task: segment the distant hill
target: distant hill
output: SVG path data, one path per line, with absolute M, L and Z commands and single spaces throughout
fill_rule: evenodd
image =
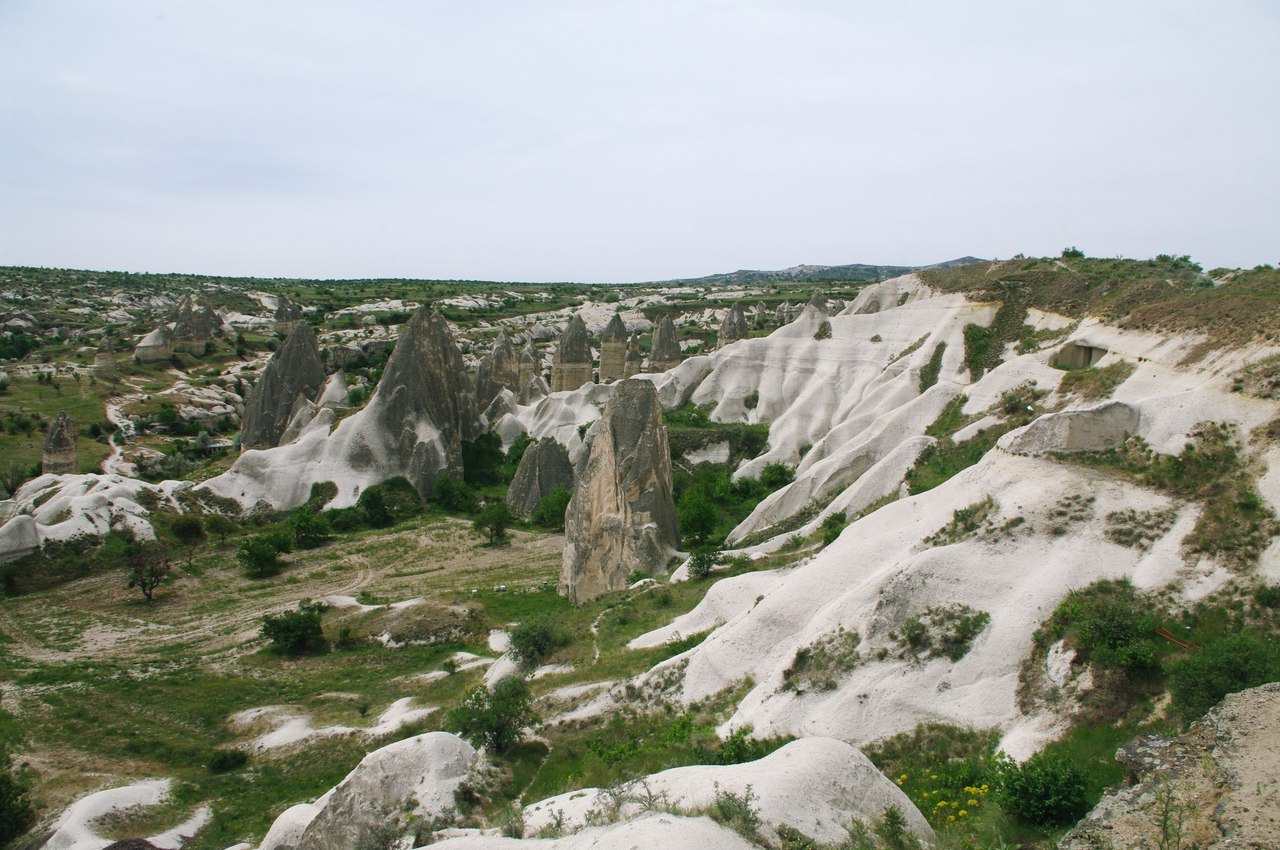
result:
M 699 277 L 664 281 L 658 283 L 685 285 L 747 285 L 780 282 L 879 280 L 894 277 L 920 269 L 952 268 L 985 261 L 967 256 L 924 267 L 863 264 L 823 265 L 804 264 L 778 270 L 742 270 Z

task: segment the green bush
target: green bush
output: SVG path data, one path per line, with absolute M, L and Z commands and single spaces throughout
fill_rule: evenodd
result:
M 794 469 L 782 463 L 775 462 L 766 465 L 761 471 L 758 482 L 770 490 L 776 490 L 794 481 Z
M 1067 759 L 1058 755 L 1040 752 L 1021 765 L 1006 756 L 997 761 L 996 798 L 1005 812 L 1026 823 L 1041 828 L 1059 827 L 1071 824 L 1084 815 L 1088 808 L 1086 780 L 1082 773 Z
M 264 615 L 261 635 L 268 640 L 276 651 L 288 655 L 297 655 L 309 652 L 318 653 L 327 651 L 328 643 L 323 634 L 321 620 L 328 606 L 303 599 L 295 611 L 286 611 L 280 615 Z
M 934 349 L 929 360 L 919 373 L 919 391 L 922 393 L 936 384 L 940 375 L 946 343 L 941 341 Z
M 824 546 L 828 546 L 837 540 L 845 528 L 847 521 L 845 512 L 837 512 L 829 515 L 825 518 L 821 524 L 822 540 Z
M 548 656 L 555 648 L 566 645 L 570 637 L 562 630 L 552 625 L 551 621 L 545 617 L 539 617 L 522 623 L 515 627 L 510 634 L 510 646 L 512 654 L 523 664 L 530 667 L 535 666 Z
M 36 818 L 34 809 L 25 797 L 24 790 L 11 775 L 6 765 L 5 769 L 0 772 L 0 846 L 7 846 L 10 841 L 26 832 L 35 822 Z
M 294 543 L 301 549 L 311 549 L 322 545 L 330 538 L 330 526 L 328 520 L 323 516 L 315 513 L 304 506 L 296 509 L 290 515 L 288 523 L 293 535 Z
M 254 579 L 266 578 L 279 573 L 283 565 L 274 542 L 263 535 L 258 535 L 244 541 L 237 552 L 236 557 L 241 564 L 247 577 Z
M 1158 649 L 1152 637 L 1160 621 L 1154 610 L 1154 602 L 1134 589 L 1127 579 L 1115 581 L 1100 581 L 1069 594 L 1054 612 L 1047 624 L 1049 632 L 1054 638 L 1070 634 L 1072 643 L 1103 667 L 1117 668 L 1133 672 L 1151 669 L 1156 666 Z
M 387 505 L 385 496 L 383 491 L 376 487 L 369 487 L 358 497 L 357 504 L 363 513 L 365 522 L 371 527 L 376 528 L 388 527 L 395 523 L 394 517 Z
M 462 441 L 461 448 L 464 481 L 471 486 L 481 487 L 503 483 L 501 468 L 505 460 L 501 445 L 501 440 L 497 435 L 490 432 L 479 435 L 474 441 Z
M 531 516 L 531 522 L 549 530 L 559 530 L 564 528 L 566 511 L 572 496 L 571 492 L 564 487 L 557 486 L 541 500 Z
M 506 531 L 513 519 L 505 502 L 500 500 L 496 500 L 487 504 L 476 516 L 473 521 L 473 526 L 476 531 L 486 537 L 488 545 L 495 546 L 506 542 Z
M 497 754 L 505 753 L 521 741 L 524 728 L 537 724 L 540 720 L 532 708 L 532 699 L 525 681 L 516 675 L 499 680 L 491 692 L 482 685 L 469 692 L 460 704 L 447 714 L 448 726 L 476 746 L 483 746 Z
M 432 498 L 443 507 L 448 510 L 469 514 L 475 512 L 479 507 L 479 498 L 469 485 L 463 481 L 447 477 L 438 478 L 433 486 Z
M 1280 645 L 1250 632 L 1243 632 L 1205 644 L 1202 650 L 1172 663 L 1169 668 L 1169 687 L 1175 705 L 1187 720 L 1196 719 L 1215 705 L 1226 695 L 1280 679 Z
M 965 350 L 965 361 L 970 373 L 971 380 L 976 381 L 981 378 L 986 369 L 991 354 L 993 342 L 993 334 L 988 328 L 974 324 L 967 324 L 963 331 Z
M 236 749 L 215 750 L 206 765 L 207 769 L 212 773 L 226 773 L 243 767 L 248 761 L 248 755 L 245 751 Z
M 691 579 L 698 580 L 705 578 L 710 575 L 718 560 L 718 553 L 713 551 L 695 552 L 690 559 L 688 570 L 688 574 Z

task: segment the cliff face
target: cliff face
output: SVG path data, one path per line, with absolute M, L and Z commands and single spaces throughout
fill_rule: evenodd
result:
M 439 476 L 461 477 L 461 440 L 474 438 L 480 431 L 473 384 L 445 319 L 423 307 L 408 321 L 385 369 L 374 398 L 370 402 L 367 441 L 380 443 L 381 452 L 404 466 L 406 477 L 425 497 Z
M 506 501 L 511 512 L 523 519 L 529 519 L 541 501 L 557 487 L 571 489 L 573 485 L 573 469 L 567 450 L 553 438 L 545 437 L 525 450 L 509 488 Z
M 266 448 L 278 445 L 287 426 L 299 395 L 308 401 L 314 401 L 325 381 L 325 373 L 316 338 L 310 326 L 304 322 L 297 325 L 281 347 L 269 360 L 261 375 L 248 394 L 245 405 L 241 441 L 242 448 Z
M 620 382 L 605 406 L 601 418 L 589 433 L 587 454 L 566 513 L 566 543 L 558 591 L 576 603 L 590 600 L 608 591 L 622 589 L 633 571 L 660 574 L 680 542 L 672 490 L 670 455 L 656 390 L 651 382 L 633 379 Z

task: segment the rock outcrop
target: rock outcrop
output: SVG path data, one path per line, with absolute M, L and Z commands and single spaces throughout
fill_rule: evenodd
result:
M 476 374 L 476 394 L 477 404 L 482 407 L 486 406 L 504 389 L 517 393 L 521 390 L 518 358 L 515 349 L 506 333 L 501 331 L 490 352 L 479 361 Z
M 552 392 L 573 391 L 592 379 L 592 358 L 589 335 L 585 324 L 579 315 L 571 318 L 561 336 L 553 361 L 551 388 Z
M 299 324 L 303 322 L 303 313 L 301 307 L 293 303 L 285 295 L 279 295 L 273 317 L 275 331 L 283 336 L 288 337 Z
M 74 474 L 78 472 L 78 463 L 76 454 L 77 436 L 73 422 L 66 411 L 61 411 L 53 421 L 50 427 L 43 447 L 42 464 L 42 473 L 55 475 Z
M 680 364 L 683 359 L 675 326 L 669 315 L 663 315 L 656 325 L 652 340 L 648 371 L 652 373 L 658 373 L 665 372 Z
M 94 364 L 94 373 L 97 378 L 113 382 L 116 376 L 116 368 L 112 338 L 108 334 L 104 334 L 95 353 Z
M 558 591 L 576 603 L 592 599 L 606 592 L 624 588 L 631 573 L 661 574 L 680 542 L 672 489 L 670 453 L 656 390 L 648 380 L 632 379 L 618 383 L 604 408 L 602 416 L 588 434 L 588 443 L 566 516 L 566 542 Z
M 188 295 L 178 308 L 172 329 L 174 350 L 201 357 L 205 352 L 207 345 L 220 330 L 222 323 L 217 313 L 209 305 L 198 305 Z
M 815 290 L 812 295 L 807 305 L 823 315 L 828 315 L 828 307 L 826 298 L 822 294 L 820 290 Z
M 604 330 L 602 337 L 600 356 L 599 383 L 610 383 L 624 378 L 627 351 L 628 335 L 621 316 L 615 313 Z
M 299 396 L 309 402 L 317 398 L 325 381 L 325 372 L 315 334 L 306 322 L 297 325 L 281 347 L 270 358 L 258 380 L 247 395 L 241 435 L 241 447 L 247 449 L 272 447 L 279 444 L 293 414 Z
M 1061 850 L 1101 850 L 1105 848 L 1174 846 L 1159 825 L 1166 814 L 1169 826 L 1178 830 L 1182 846 L 1207 849 L 1280 847 L 1280 819 L 1275 816 L 1277 802 L 1276 767 L 1280 762 L 1280 682 L 1230 695 L 1180 737 L 1144 736 L 1120 748 L 1115 757 L 1131 771 L 1131 782 L 1108 792 L 1089 815 L 1059 842 Z
M 542 367 L 542 362 L 531 338 L 521 350 L 518 363 L 518 385 L 517 392 L 519 401 L 522 405 L 529 403 L 526 391 L 533 377 L 541 377 Z
M 744 312 L 740 302 L 735 302 L 726 315 L 719 330 L 716 347 L 721 348 L 738 340 L 745 339 L 748 335 L 748 328 Z
M 509 487 L 506 501 L 509 509 L 516 516 L 528 520 L 543 499 L 557 487 L 573 489 L 573 469 L 567 450 L 552 437 L 545 437 L 526 448 Z
M 138 361 L 145 363 L 163 361 L 171 357 L 175 350 L 175 341 L 172 332 L 167 324 L 157 328 L 142 338 L 135 347 L 134 354 Z
M 638 374 L 642 371 L 643 363 L 643 354 L 640 348 L 638 338 L 635 334 L 632 334 L 628 343 L 625 358 L 623 373 L 623 378 L 629 378 Z
M 447 322 L 440 316 L 423 307 L 406 323 L 368 408 L 370 424 L 383 438 L 383 451 L 389 451 L 402 465 L 407 457 L 406 476 L 422 496 L 429 495 L 436 479 L 441 476 L 460 477 L 462 473 L 461 441 L 475 437 L 480 431 L 473 386 Z

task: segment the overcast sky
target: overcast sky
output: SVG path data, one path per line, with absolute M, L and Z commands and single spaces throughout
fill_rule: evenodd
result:
M 1069 244 L 1099 256 L 1189 253 L 1208 267 L 1280 262 L 1280 2 L 901 2 L 512 0 L 508 2 L 0 0 L 0 264 L 265 276 L 463 278 L 509 280 L 635 281 L 811 263 L 924 264 L 963 255 L 1055 254 Z

